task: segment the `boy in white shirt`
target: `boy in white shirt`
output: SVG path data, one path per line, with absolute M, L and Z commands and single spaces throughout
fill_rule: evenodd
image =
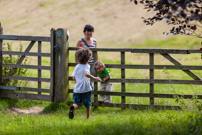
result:
M 95 77 L 90 74 L 90 66 L 88 63 L 92 56 L 92 52 L 90 49 L 86 48 L 85 49 L 81 48 L 82 49 L 77 50 L 75 54 L 75 55 L 76 60 L 78 63 L 75 68 L 73 74 L 73 79 L 76 83 L 75 87 L 73 91 L 73 95 L 74 101 L 73 105 L 70 107 L 69 116 L 70 119 L 73 119 L 75 109 L 82 105 L 82 101 L 86 109 L 86 118 L 88 119 L 90 115 L 90 111 L 92 103 L 91 102 L 92 89 L 90 85 L 90 79 L 94 79 L 95 80 L 100 81 L 102 80 L 98 77 Z

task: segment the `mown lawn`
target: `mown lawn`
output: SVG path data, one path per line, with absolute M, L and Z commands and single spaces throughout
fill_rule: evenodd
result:
M 122 110 L 118 108 L 103 108 L 99 107 L 98 110 L 91 111 L 91 117 L 87 120 L 85 117 L 85 109 L 86 108 L 82 107 L 76 110 L 74 119 L 68 119 L 68 108 L 70 107 L 63 104 L 49 104 L 40 115 L 18 115 L 6 113 L 6 111 L 0 113 L 1 120 L 0 121 L 0 134 L 8 135 L 15 134 L 19 134 L 23 135 L 30 134 L 30 135 L 41 134 L 47 135 L 49 134 L 54 135 L 58 134 L 67 135 L 76 135 L 85 134 L 92 135 L 96 134 L 101 135 L 117 135 L 121 134 L 132 135 L 164 135 L 162 134 L 171 135 L 175 134 L 177 135 L 202 134 L 202 121 L 201 113 L 195 110 L 159 110 L 136 110 L 130 109 Z

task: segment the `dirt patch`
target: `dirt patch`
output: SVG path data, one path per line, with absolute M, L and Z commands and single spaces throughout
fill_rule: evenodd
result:
M 9 111 L 9 112 L 14 114 L 29 115 L 38 115 L 42 110 L 43 112 L 44 107 L 39 106 L 36 106 L 32 107 L 28 109 L 22 109 L 15 107 L 14 107 L 10 110 Z

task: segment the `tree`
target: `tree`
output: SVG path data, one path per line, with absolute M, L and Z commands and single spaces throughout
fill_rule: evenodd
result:
M 199 38 L 202 38 L 202 37 L 201 33 L 199 29 L 200 25 L 202 22 L 202 0 L 130 0 L 133 1 L 137 6 L 138 3 L 143 4 L 145 9 L 149 12 L 154 10 L 155 14 L 154 15 L 148 18 L 143 17 L 145 25 L 152 25 L 159 21 L 166 20 L 167 25 L 173 25 L 170 30 L 169 32 L 164 32 L 164 34 L 169 35 L 167 34 L 179 35 L 177 34 L 186 35 L 190 35 L 195 36 Z M 195 30 L 197 30 L 198 28 L 199 32 Z

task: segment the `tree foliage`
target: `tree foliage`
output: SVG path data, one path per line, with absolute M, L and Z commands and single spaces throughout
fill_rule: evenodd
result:
M 146 12 L 154 11 L 154 15 L 148 18 L 143 17 L 145 25 L 152 25 L 157 22 L 159 21 L 166 20 L 167 25 L 173 25 L 175 26 L 171 27 L 170 32 L 164 32 L 166 35 L 170 33 L 174 35 L 180 34 L 183 35 L 192 35 L 197 37 L 200 38 L 202 37 L 200 33 L 201 32 L 196 32 L 200 25 L 196 25 L 202 23 L 202 0 L 130 0 L 133 1 L 136 5 L 141 4 L 143 4 L 145 9 L 148 11 Z

